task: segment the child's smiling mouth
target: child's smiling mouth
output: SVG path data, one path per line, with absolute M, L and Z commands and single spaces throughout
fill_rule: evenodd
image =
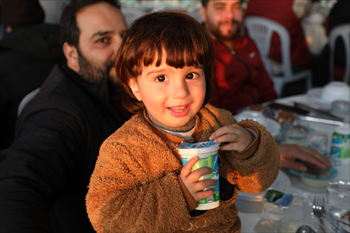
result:
M 167 107 L 168 111 L 173 115 L 178 117 L 183 116 L 185 116 L 188 112 L 190 108 L 190 105 L 185 105 L 187 106 L 181 106 L 171 107 Z

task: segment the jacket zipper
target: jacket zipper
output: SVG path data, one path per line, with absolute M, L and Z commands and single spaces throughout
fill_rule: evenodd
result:
M 257 103 L 255 96 L 251 93 L 247 93 L 244 89 L 244 88 L 251 78 L 251 72 L 249 67 L 247 63 L 240 59 L 236 54 L 235 50 L 233 49 L 232 49 L 222 42 L 223 41 L 218 40 L 218 42 L 219 42 L 227 48 L 232 56 L 238 61 L 242 63 L 245 66 L 247 70 L 248 76 L 244 83 L 240 89 L 242 93 L 248 94 L 252 99 L 254 104 L 258 104 Z

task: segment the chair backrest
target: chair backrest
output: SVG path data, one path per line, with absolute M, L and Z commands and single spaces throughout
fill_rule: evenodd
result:
M 288 32 L 285 27 L 278 23 L 272 20 L 268 19 L 264 17 L 252 16 L 247 16 L 244 21 L 250 37 L 254 40 L 257 45 L 263 61 L 268 72 L 272 77 L 271 62 L 269 58 L 269 55 L 271 40 L 273 32 L 277 33 L 280 38 L 281 44 L 281 52 L 283 68 L 283 72 L 286 77 L 292 75 L 290 59 L 290 37 Z
M 350 23 L 346 23 L 348 24 L 342 24 L 334 28 L 330 33 L 329 39 L 330 53 L 330 81 L 333 81 L 334 77 L 333 76 L 334 63 L 335 51 L 336 41 L 338 37 L 342 38 L 344 44 L 345 50 L 345 71 L 343 81 L 347 83 L 348 83 L 349 79 L 350 67 Z
M 25 106 L 30 100 L 34 98 L 36 94 L 40 91 L 40 88 L 38 88 L 34 90 L 27 94 L 21 101 L 18 108 L 17 112 L 17 116 L 19 116 Z

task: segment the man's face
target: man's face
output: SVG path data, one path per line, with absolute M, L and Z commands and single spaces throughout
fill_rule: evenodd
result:
M 241 27 L 243 18 L 243 14 L 241 6 L 240 0 L 209 0 L 207 7 L 201 7 L 200 11 L 201 15 L 209 34 L 212 39 L 219 39 L 223 41 L 231 41 L 234 37 L 238 35 L 240 27 Z
M 78 73 L 86 80 L 93 83 L 97 83 L 106 78 L 115 78 L 116 72 L 114 68 L 116 53 L 120 46 L 122 39 L 122 34 L 127 28 L 124 17 L 118 9 L 104 2 L 102 2 L 97 4 L 91 5 L 84 8 L 76 16 L 77 25 L 80 31 L 79 42 L 77 50 L 78 50 L 78 56 L 79 66 Z

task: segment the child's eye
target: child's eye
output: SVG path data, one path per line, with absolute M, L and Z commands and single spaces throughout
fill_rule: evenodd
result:
M 186 75 L 186 79 L 194 79 L 198 77 L 199 76 L 195 73 L 190 73 Z
M 156 78 L 156 81 L 161 82 L 163 82 L 167 80 L 167 77 L 163 75 L 159 76 Z

